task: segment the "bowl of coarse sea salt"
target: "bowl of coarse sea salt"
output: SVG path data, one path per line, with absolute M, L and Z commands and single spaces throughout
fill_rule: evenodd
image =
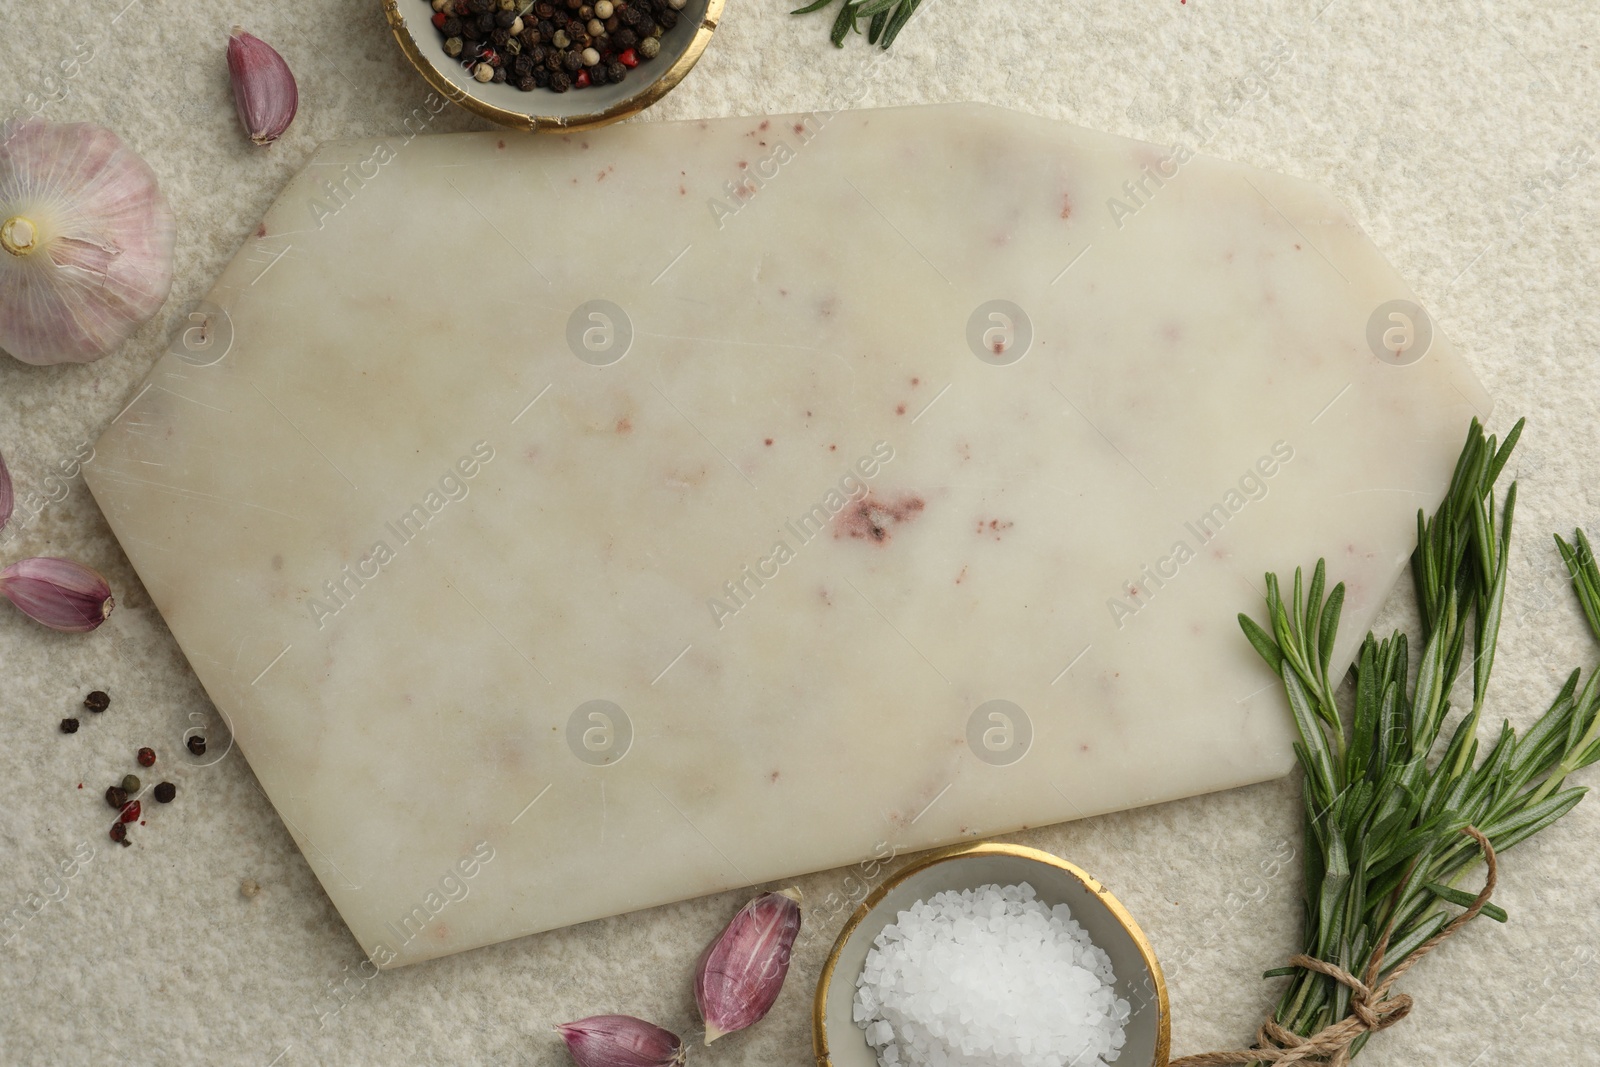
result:
M 1085 872 L 1049 853 L 1010 844 L 976 844 L 940 850 L 913 861 L 865 899 L 840 934 L 820 977 L 814 1008 L 813 1044 L 818 1067 L 1166 1067 L 1170 1050 L 1167 994 L 1159 965 L 1141 930 L 1119 902 Z

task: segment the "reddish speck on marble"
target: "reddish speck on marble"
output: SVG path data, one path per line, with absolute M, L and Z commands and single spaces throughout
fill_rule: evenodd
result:
M 619 434 L 626 434 L 631 433 L 633 426 L 631 419 L 625 417 L 616 422 L 616 432 Z
M 925 500 L 913 493 L 902 493 L 890 501 L 885 501 L 869 490 L 867 495 L 849 506 L 834 519 L 835 539 L 846 537 L 871 541 L 878 544 L 887 543 L 891 538 L 891 527 L 914 521 L 925 508 Z
M 773 445 L 774 439 L 769 437 L 764 439 L 764 444 L 769 447 Z
M 266 226 L 264 222 L 263 222 L 258 225 L 255 235 L 258 238 L 265 238 L 268 234 Z
M 896 406 L 896 415 L 904 415 L 907 409 L 905 404 L 900 404 Z
M 1064 220 L 1070 218 L 1072 213 L 1073 207 L 1070 195 L 1064 193 L 1062 199 L 1062 204 L 1060 214 L 1060 218 Z

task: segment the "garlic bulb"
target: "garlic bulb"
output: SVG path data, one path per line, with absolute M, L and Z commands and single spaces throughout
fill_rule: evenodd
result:
M 0 139 L 0 347 L 27 364 L 88 363 L 109 354 L 161 308 L 171 287 L 175 220 L 152 171 L 114 132 L 92 124 L 60 124 L 29 120 L 9 125 Z

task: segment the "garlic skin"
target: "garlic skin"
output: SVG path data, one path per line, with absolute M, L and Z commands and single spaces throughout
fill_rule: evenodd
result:
M 91 124 L 60 124 L 29 120 L 8 125 L 0 139 L 0 346 L 19 360 L 34 365 L 93 362 L 113 351 L 163 306 L 172 285 L 175 219 L 152 170 L 111 131 Z
M 235 26 L 229 39 L 227 57 L 236 109 L 244 129 L 257 146 L 266 146 L 276 141 L 286 130 L 296 116 L 298 104 L 297 82 L 280 54 L 267 43 Z
M 792 947 L 802 923 L 797 889 L 776 893 L 768 893 L 754 899 L 735 916 L 721 934 L 704 951 L 696 967 L 695 996 L 706 1030 L 706 1045 L 725 1035 L 747 1028 L 766 1016 L 776 1001 L 788 972 Z
M 575 1063 L 580 1067 L 683 1067 L 686 1050 L 681 1040 L 669 1031 L 642 1020 L 624 1015 L 603 1015 L 559 1025 L 554 1029 L 562 1036 Z
M 12 516 L 14 508 L 14 493 L 13 484 L 2 453 L 0 455 L 0 531 L 3 531 Z
M 0 594 L 9 599 L 22 612 L 43 625 L 62 632 L 81 633 L 93 631 L 108 619 L 116 605 L 109 584 L 96 570 L 70 560 L 48 557 L 20 560 L 0 570 Z

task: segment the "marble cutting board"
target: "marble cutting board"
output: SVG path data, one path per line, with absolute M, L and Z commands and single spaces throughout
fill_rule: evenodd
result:
M 1402 281 L 1333 198 L 1306 182 L 986 106 L 954 105 L 626 126 L 558 138 L 489 133 L 326 144 L 282 196 L 101 442 L 86 476 L 111 525 L 263 786 L 365 952 L 388 967 L 634 909 L 904 851 L 1259 781 L 1291 767 L 1289 721 L 1270 677 L 1237 632 L 1236 611 L 1260 612 L 1261 573 L 1327 559 L 1349 591 L 1336 659 L 1347 661 L 1406 561 L 1416 510 L 1440 499 L 1468 420 L 1490 403 Z

